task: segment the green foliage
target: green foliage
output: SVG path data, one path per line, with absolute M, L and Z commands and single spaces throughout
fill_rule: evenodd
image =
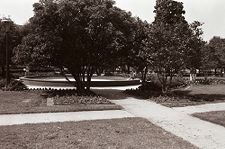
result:
M 203 33 L 202 29 L 200 28 L 202 25 L 203 24 L 197 21 L 194 21 L 194 22 L 190 24 L 191 35 L 190 35 L 188 43 L 188 50 L 186 50 L 186 56 L 185 63 L 185 67 L 193 71 L 200 68 L 202 64 L 201 62 L 202 58 L 202 53 L 201 51 L 203 47 L 204 47 L 206 43 L 203 40 L 201 36 Z
M 17 46 L 21 41 L 22 37 L 21 30 L 21 26 L 14 24 L 10 19 L 10 27 L 8 33 L 8 43 L 9 57 L 11 58 L 13 55 L 13 48 Z M 1 66 L 4 71 L 5 64 L 6 60 L 5 54 L 6 56 L 6 29 L 3 24 L 0 18 L 0 68 Z M 1 75 L 0 73 L 0 76 L 4 77 L 4 73 L 6 73 L 3 71 Z M 11 61 L 10 62 L 12 65 Z
M 169 88 L 172 81 L 173 77 L 186 67 L 193 67 L 191 63 L 187 63 L 190 61 L 193 62 L 196 57 L 195 54 L 199 52 L 199 44 L 201 41 L 200 35 L 201 35 L 200 29 L 198 28 L 200 24 L 196 22 L 191 25 L 189 25 L 185 19 L 184 15 L 185 11 L 183 9 L 183 5 L 181 2 L 177 2 L 172 0 L 164 0 L 162 1 L 158 1 L 154 11 L 156 14 L 155 20 L 152 24 L 149 36 L 147 53 L 148 57 L 148 60 L 151 65 L 151 67 L 158 75 L 159 80 L 162 86 L 162 91 L 167 92 Z M 195 52 L 197 46 L 198 48 Z M 190 56 L 186 55 L 190 54 Z M 192 44 L 195 43 L 195 45 Z
M 162 89 L 162 88 L 159 82 L 158 84 L 156 81 L 153 81 L 149 82 L 144 82 L 138 89 L 141 91 L 155 91 L 161 93 Z
M 7 88 L 5 88 L 6 82 L 6 80 L 4 79 L 0 79 L 0 89 L 7 91 L 22 91 L 27 89 L 27 88 L 21 81 L 13 80 L 14 79 L 11 80 L 9 86 L 8 84 Z
M 225 67 L 225 39 L 218 37 L 213 37 L 209 42 L 202 50 L 202 65 L 203 63 L 202 67 L 205 69 L 223 68 L 222 69 Z
M 87 80 L 90 85 L 91 78 L 93 74 L 97 69 L 114 68 L 124 62 L 128 55 L 134 37 L 135 23 L 138 21 L 130 16 L 132 15 L 114 6 L 114 2 L 110 0 L 65 0 L 61 1 L 43 0 L 38 3 L 34 4 L 34 15 L 30 20 L 31 32 L 23 39 L 22 43 L 16 49 L 15 56 L 14 58 L 16 62 L 33 66 L 49 66 L 51 65 L 56 66 L 62 69 L 66 67 L 76 80 L 77 84 L 78 90 L 84 89 L 85 73 L 87 76 Z M 137 45 L 135 50 L 137 50 Z

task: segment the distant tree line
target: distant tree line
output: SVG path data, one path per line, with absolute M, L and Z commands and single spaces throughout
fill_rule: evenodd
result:
M 90 89 L 91 79 L 94 73 L 104 70 L 114 69 L 120 66 L 134 67 L 142 72 L 142 80 L 145 81 L 148 70 L 155 71 L 162 86 L 163 92 L 167 92 L 169 85 L 175 76 L 185 69 L 190 69 L 192 74 L 196 74 L 196 69 L 215 69 L 220 68 L 224 70 L 225 56 L 225 39 L 218 37 L 214 37 L 208 43 L 203 40 L 201 36 L 203 32 L 201 28 L 202 23 L 196 21 L 190 24 L 185 19 L 184 15 L 185 13 L 182 2 L 178 2 L 171 0 L 165 0 L 157 1 L 154 12 L 156 14 L 155 19 L 151 24 L 136 17 L 133 17 L 131 13 L 123 10 L 115 6 L 115 2 L 111 0 L 42 0 L 34 4 L 34 15 L 27 24 L 20 26 L 12 24 L 11 36 L 12 64 L 24 65 L 31 67 L 41 67 L 55 66 L 63 71 L 66 67 L 76 81 L 77 90 L 81 92 Z M 1 60 L 0 65 L 4 71 L 4 35 L 0 25 L 0 56 Z M 2 70 L 2 76 L 5 76 Z

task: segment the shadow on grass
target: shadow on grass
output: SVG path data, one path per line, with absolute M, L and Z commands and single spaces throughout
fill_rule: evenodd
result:
M 173 91 L 167 94 L 163 94 L 159 92 L 155 91 L 147 90 L 125 90 L 127 91 L 112 89 L 106 89 L 102 90 L 98 89 L 92 90 L 97 94 L 112 100 L 121 100 L 126 99 L 130 97 L 134 97 L 134 98 L 146 100 L 150 100 L 168 107 L 179 107 L 195 105 L 210 103 L 214 103 L 223 102 L 225 101 L 225 94 L 221 93 L 222 94 L 207 94 L 201 93 L 195 94 L 190 90 L 179 90 Z
M 192 101 L 198 102 L 199 101 L 210 101 L 208 102 L 213 101 L 225 101 L 225 94 L 192 94 L 190 90 L 186 90 L 188 91 L 174 91 L 173 94 L 174 95 L 178 97 L 187 97 Z
M 111 100 L 120 100 L 125 99 L 129 97 L 132 97 L 132 95 L 130 95 L 126 94 L 123 90 L 109 89 L 93 89 L 92 91 L 98 95 L 100 95 Z

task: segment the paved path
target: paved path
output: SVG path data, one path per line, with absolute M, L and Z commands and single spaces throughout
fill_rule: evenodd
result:
M 74 121 L 72 122 L 78 121 L 91 120 L 108 119 L 121 118 L 132 117 L 134 116 L 125 111 L 121 110 L 113 110 L 111 111 L 101 111 L 77 112 L 57 113 L 53 113 L 33 114 L 16 114 L 4 115 L 0 115 L 0 126 L 10 125 L 27 124 L 43 123 L 60 122 L 65 122 Z
M 152 102 L 143 100 L 140 100 L 132 98 L 126 98 L 128 99 L 120 100 L 113 100 L 111 101 L 123 107 L 124 107 L 126 111 L 138 117 L 146 118 L 147 119 L 154 124 L 159 126 L 168 131 L 184 139 L 200 148 L 207 149 L 224 149 L 225 147 L 225 128 L 221 126 L 204 121 L 181 112 L 174 109 L 168 108 Z
M 214 104 L 207 104 L 195 106 L 179 107 L 172 108 L 174 109 L 181 112 L 188 114 L 199 113 L 214 111 L 225 111 L 225 103 L 218 103 Z

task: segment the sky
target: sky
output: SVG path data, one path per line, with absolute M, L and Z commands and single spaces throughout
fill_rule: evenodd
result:
M 204 23 L 203 28 L 204 33 L 203 38 L 208 41 L 210 39 L 214 36 L 220 36 L 225 38 L 225 12 L 224 14 L 225 6 L 225 0 L 177 0 L 184 3 L 184 8 L 186 12 L 185 16 L 187 21 L 190 23 L 196 20 Z M 34 2 L 38 2 L 38 0 L 0 0 L 0 18 L 4 16 L 6 17 L 9 16 L 16 23 L 21 25 L 27 22 L 29 18 L 33 16 L 33 9 L 32 5 Z M 154 19 L 155 14 L 153 12 L 155 4 L 155 0 L 115 0 L 117 6 L 124 10 L 132 12 L 133 16 L 136 16 L 151 23 Z

